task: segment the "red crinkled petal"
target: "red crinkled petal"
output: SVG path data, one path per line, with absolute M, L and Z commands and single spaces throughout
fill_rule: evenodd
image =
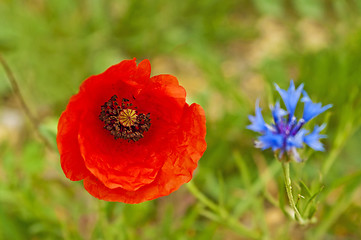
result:
M 90 176 L 84 179 L 84 187 L 90 194 L 97 198 L 109 201 L 117 201 L 127 203 L 138 203 L 167 195 L 176 190 L 183 184 L 191 180 L 194 169 L 197 167 L 197 163 L 206 148 L 205 136 L 206 131 L 204 110 L 198 104 L 193 104 L 189 107 L 185 106 L 184 112 L 177 135 L 177 140 L 171 149 L 167 149 L 168 153 L 168 157 L 157 176 L 153 182 L 134 191 L 128 191 L 122 188 L 116 188 L 112 189 L 108 188 L 94 176 Z
M 196 164 L 203 154 L 207 147 L 205 139 L 206 133 L 206 121 L 205 114 L 203 109 L 199 104 L 193 103 L 190 107 L 185 110 L 184 116 L 182 119 L 182 125 L 181 130 L 178 135 L 180 138 L 180 143 L 187 146 L 185 155 L 189 156 L 190 160 Z
M 151 113 L 151 127 L 149 131 L 145 133 L 145 137 L 136 142 L 128 142 L 124 140 L 114 140 L 107 130 L 103 129 L 103 124 L 98 118 L 100 106 L 106 101 L 92 105 L 96 107 L 86 112 L 81 120 L 83 123 L 80 128 L 79 133 L 79 137 L 81 152 L 84 158 L 87 167 L 107 188 L 115 188 L 120 187 L 130 191 L 134 191 L 147 184 L 151 183 L 155 178 L 159 170 L 167 158 L 168 149 L 167 146 L 172 147 L 173 138 L 171 134 L 175 134 L 178 127 L 177 122 L 168 123 L 171 119 L 182 115 L 185 102 L 185 91 L 183 87 L 179 86 L 177 79 L 169 75 L 163 75 L 156 78 L 152 78 L 144 88 L 132 101 L 138 108 L 138 112 Z M 129 86 L 123 85 L 123 91 L 129 89 Z M 163 86 L 161 81 L 169 83 Z
M 71 180 L 75 181 L 82 180 L 90 174 L 89 170 L 85 166 L 83 157 L 81 155 L 78 140 L 78 132 L 81 121 L 81 117 L 86 109 L 93 104 L 94 101 L 102 102 L 100 106 L 109 99 L 109 95 L 113 92 L 118 92 L 124 88 L 124 82 L 133 86 L 144 85 L 149 81 L 150 75 L 150 64 L 148 60 L 143 60 L 137 67 L 136 64 L 135 59 L 131 60 L 126 60 L 109 68 L 108 70 L 101 74 L 91 77 L 84 81 L 78 94 L 72 97 L 66 109 L 62 114 L 59 120 L 58 127 L 57 142 L 60 155 L 62 168 L 66 176 Z M 101 97 L 101 92 L 106 93 L 100 101 L 98 98 Z M 126 92 L 128 98 L 130 93 L 123 90 L 122 92 Z
M 78 131 L 79 127 L 81 110 L 80 99 L 80 93 L 73 96 L 70 101 L 66 109 L 62 114 L 59 120 L 58 127 L 57 139 L 57 143 L 60 155 L 61 162 L 61 166 L 67 178 L 73 181 L 80 181 L 91 174 L 85 166 L 84 161 L 80 153 L 78 141 Z
M 81 90 L 85 90 L 89 95 L 93 95 L 92 97 L 96 98 L 96 95 L 100 92 L 106 93 L 105 90 L 109 90 L 113 89 L 112 93 L 113 92 L 121 91 L 123 89 L 119 89 L 119 84 L 125 84 L 134 87 L 140 87 L 145 84 L 147 84 L 150 78 L 151 68 L 149 60 L 146 59 L 140 62 L 137 67 L 135 59 L 131 60 L 125 60 L 117 64 L 110 67 L 104 72 L 100 74 L 93 76 L 89 78 L 83 82 L 80 88 Z
M 108 131 L 102 128 L 102 122 L 89 116 L 86 125 L 81 125 L 79 133 L 80 149 L 85 161 L 87 168 L 101 181 L 109 188 L 121 187 L 130 190 L 136 190 L 144 185 L 152 182 L 155 178 L 166 157 L 158 153 L 161 147 L 156 140 L 152 141 L 152 134 L 154 126 L 151 126 L 150 131 L 145 133 L 147 137 L 135 142 L 129 142 L 120 139 L 116 140 Z
M 168 122 L 178 122 L 182 116 L 183 112 L 183 108 L 185 104 L 186 95 L 186 91 L 183 87 L 179 85 L 177 78 L 171 75 L 158 75 L 152 77 L 149 82 L 140 93 L 137 100 L 139 106 L 139 110 L 142 110 L 163 119 Z

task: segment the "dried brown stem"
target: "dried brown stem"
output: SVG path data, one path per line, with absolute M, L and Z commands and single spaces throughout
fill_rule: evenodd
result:
M 14 94 L 18 99 L 20 103 L 20 105 L 23 110 L 25 114 L 29 119 L 36 133 L 40 139 L 45 145 L 47 148 L 53 150 L 53 148 L 48 139 L 44 137 L 41 133 L 39 129 L 40 124 L 36 117 L 32 114 L 23 97 L 20 91 L 20 89 L 15 77 L 8 64 L 1 54 L 0 55 L 0 63 L 3 67 L 12 87 L 12 89 Z

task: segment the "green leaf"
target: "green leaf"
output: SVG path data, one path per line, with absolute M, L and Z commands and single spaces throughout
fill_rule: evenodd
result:
M 306 204 L 305 205 L 304 209 L 303 207 L 302 215 L 308 217 L 306 218 L 311 219 L 316 211 L 316 207 L 317 203 L 314 201 L 317 196 L 321 193 L 324 188 L 325 187 L 322 187 L 308 199 Z
M 305 183 L 301 180 L 299 181 L 301 189 L 301 192 L 304 196 L 305 194 L 307 195 L 303 197 L 311 197 L 312 195 L 312 194 L 310 190 Z

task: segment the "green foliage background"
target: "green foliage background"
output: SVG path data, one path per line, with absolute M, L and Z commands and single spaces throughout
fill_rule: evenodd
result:
M 187 90 L 189 103 L 196 102 L 202 105 L 207 115 L 207 150 L 200 161 L 192 182 L 169 196 L 137 205 L 103 202 L 92 197 L 84 190 L 81 182 L 70 182 L 64 175 L 60 167 L 58 153 L 47 150 L 42 142 L 36 138 L 13 93 L 4 71 L 0 68 L 0 239 L 232 239 L 250 239 L 238 223 L 262 239 L 361 239 L 361 147 L 361 99 L 361 0 L 355 0 L 271 0 L 224 0 L 173 1 L 99 0 L 0 0 L 0 52 L 8 61 L 17 78 L 27 104 L 40 120 L 42 133 L 55 145 L 57 120 L 71 95 L 76 93 L 81 82 L 89 76 L 103 71 L 111 65 L 135 57 L 139 61 L 146 58 L 151 59 L 153 75 L 164 73 L 175 75 Z M 271 152 L 254 149 L 253 142 L 256 135 L 245 128 L 248 123 L 248 114 L 253 114 L 255 99 L 260 98 L 264 116 L 271 116 L 267 106 L 278 98 L 273 86 L 274 81 L 286 89 L 291 78 L 299 85 L 302 81 L 312 99 L 326 104 L 331 103 L 335 106 L 310 124 L 327 123 L 326 153 L 316 153 L 306 149 L 303 154 L 306 163 L 291 165 L 294 191 L 303 195 L 297 201 L 304 214 L 313 219 L 313 223 L 305 227 L 298 225 L 287 216 L 288 206 L 283 183 L 280 164 L 274 159 Z

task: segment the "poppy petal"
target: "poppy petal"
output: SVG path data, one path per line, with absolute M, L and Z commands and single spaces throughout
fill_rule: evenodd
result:
M 89 111 L 84 114 L 82 120 L 84 124 L 80 125 L 79 134 L 80 150 L 84 158 L 87 168 L 101 181 L 109 188 L 114 188 L 121 187 L 130 191 L 133 191 L 143 186 L 152 182 L 166 159 L 165 155 L 159 154 L 163 145 L 158 143 L 165 140 L 162 136 L 166 134 L 166 129 L 156 127 L 163 124 L 154 121 L 150 130 L 146 134 L 147 138 L 143 138 L 136 142 L 129 142 L 121 139 L 115 140 L 113 136 L 109 134 L 107 130 L 103 128 L 103 123 L 99 120 L 98 116 Z
M 57 143 L 60 155 L 61 162 L 61 166 L 67 178 L 73 181 L 81 180 L 88 176 L 90 173 L 85 166 L 84 161 L 80 153 L 78 140 L 77 136 L 78 136 L 80 114 L 79 109 L 78 100 L 80 97 L 80 93 L 73 96 L 70 101 L 66 109 L 62 114 L 60 118 L 58 126 Z
M 183 184 L 190 181 L 194 170 L 197 166 L 198 161 L 202 155 L 206 148 L 205 136 L 206 132 L 205 123 L 205 117 L 203 109 L 198 104 L 192 104 L 191 106 L 186 108 L 182 123 L 181 131 L 179 131 L 179 146 L 169 157 L 158 174 L 156 180 L 150 184 L 144 186 L 134 191 L 128 191 L 122 188 L 118 188 L 112 189 L 108 188 L 94 176 L 90 176 L 84 180 L 84 187 L 90 194 L 97 198 L 109 201 L 118 201 L 126 203 L 138 203 L 167 195 L 176 190 Z M 184 132 L 188 132 L 190 134 L 184 134 Z
M 186 93 L 184 88 L 180 86 L 176 77 L 169 75 L 161 75 L 153 76 L 150 80 L 149 84 L 142 90 L 136 100 L 139 104 L 137 105 L 141 106 L 140 110 L 147 112 L 151 112 L 155 116 L 169 122 L 178 122 L 182 116 L 184 107 L 186 103 Z

